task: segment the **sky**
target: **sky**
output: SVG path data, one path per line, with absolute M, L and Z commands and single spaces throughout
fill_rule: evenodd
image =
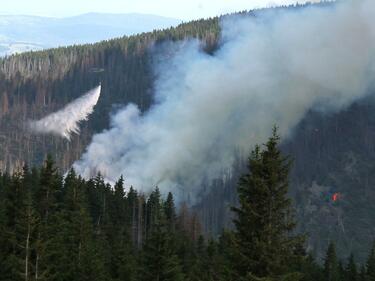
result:
M 66 17 L 91 12 L 116 13 L 136 13 L 151 14 L 175 18 L 183 20 L 188 20 L 200 18 L 205 18 L 222 14 L 256 8 L 296 3 L 303 3 L 307 0 L 217 0 L 63 0 L 14 0 L 10 1 L 6 0 L 0 4 L 0 14 L 7 15 L 32 15 L 56 17 Z

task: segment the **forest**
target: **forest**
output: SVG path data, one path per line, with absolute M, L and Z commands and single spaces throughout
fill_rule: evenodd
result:
M 270 11 L 266 9 L 184 23 L 177 27 L 115 39 L 93 44 L 65 47 L 37 52 L 31 52 L 0 59 L 0 170 L 2 174 L 1 197 L 15 197 L 11 200 L 26 200 L 9 192 L 10 184 L 14 185 L 17 177 L 20 189 L 26 179 L 33 180 L 32 200 L 34 205 L 41 200 L 37 194 L 43 170 L 32 169 L 25 174 L 24 166 L 39 167 L 49 153 L 55 161 L 58 183 L 56 202 L 56 212 L 62 208 L 65 183 L 61 177 L 82 154 L 94 134 L 108 128 L 111 112 L 131 102 L 137 104 L 142 111 L 147 111 L 153 102 L 154 82 L 158 75 L 153 70 L 155 54 L 165 59 L 173 55 L 162 47 L 171 42 L 200 39 L 202 50 L 212 55 L 219 47 L 221 36 L 221 22 L 228 16 L 256 17 L 258 13 Z M 335 241 L 338 255 L 345 269 L 347 257 L 353 252 L 358 262 L 365 264 L 374 238 L 375 210 L 374 174 L 375 170 L 375 103 L 372 97 L 357 102 L 341 112 L 329 115 L 322 115 L 317 112 L 309 112 L 291 137 L 280 144 L 280 149 L 294 159 L 294 164 L 291 168 L 289 191 L 296 210 L 297 231 L 307 234 L 306 247 L 320 260 L 324 260 L 330 241 Z M 205 250 L 210 244 L 208 237 L 215 238 L 214 247 L 216 251 L 224 228 L 230 231 L 235 229 L 231 207 L 238 206 L 237 185 L 239 178 L 247 169 L 246 154 L 241 152 L 229 175 L 208 184 L 201 195 L 202 200 L 187 208 L 177 207 L 176 224 L 196 240 L 203 234 Z M 27 120 L 40 118 L 59 109 L 100 82 L 104 92 L 88 122 L 82 123 L 80 135 L 75 135 L 70 142 L 54 136 L 31 134 L 26 128 Z M 95 188 L 95 179 L 86 182 L 81 180 L 86 199 L 86 208 L 92 234 L 102 233 L 98 229 L 105 219 L 98 215 L 99 211 L 110 207 Z M 145 214 L 149 195 L 137 194 L 137 204 L 132 215 L 132 247 L 137 248 L 136 263 L 140 265 L 141 246 L 146 235 Z M 14 257 L 17 268 L 21 266 L 24 252 L 22 238 L 10 236 L 16 248 Z M 276 12 L 280 10 L 296 11 L 315 5 L 330 7 L 330 2 L 282 7 L 272 10 Z M 30 256 L 30 272 L 35 273 L 35 250 Z M 337 202 L 332 202 L 331 195 L 338 192 L 342 195 Z M 113 191 L 104 184 L 109 199 Z M 183 255 L 178 252 L 178 259 L 183 259 Z M 184 276 L 189 273 L 184 269 Z
M 142 111 L 146 111 L 153 102 L 154 82 L 157 76 L 153 68 L 156 62 L 155 57 L 160 60 L 167 59 L 173 56 L 173 52 L 164 46 L 174 42 L 180 42 L 192 40 L 200 40 L 201 48 L 208 53 L 214 53 L 220 43 L 221 33 L 221 22 L 230 16 L 255 17 L 264 10 L 259 10 L 230 15 L 193 21 L 182 24 L 174 28 L 165 29 L 101 42 L 94 44 L 79 45 L 34 52 L 28 52 L 0 59 L 0 127 L 2 134 L 0 138 L 0 169 L 11 171 L 21 168 L 26 163 L 30 165 L 40 165 L 45 157 L 49 153 L 53 154 L 58 166 L 66 170 L 79 158 L 93 134 L 107 128 L 109 124 L 110 114 L 113 110 L 113 105 L 124 105 L 130 103 L 136 104 Z M 82 125 L 81 134 L 75 137 L 69 145 L 64 141 L 56 137 L 31 135 L 25 128 L 26 120 L 39 118 L 58 109 L 88 90 L 97 86 L 100 81 L 103 85 L 102 97 L 93 115 L 88 123 Z M 280 7 L 274 10 L 281 10 L 286 9 L 297 10 L 308 6 L 307 4 L 288 7 Z
M 264 146 L 256 146 L 248 157 L 246 170 L 241 176 L 237 186 L 239 201 L 238 207 L 232 206 L 234 229 L 224 229 L 218 239 L 202 233 L 199 220 L 189 206 L 182 203 L 177 206 L 172 193 L 162 195 L 157 187 L 149 194 L 141 194 L 133 187 L 125 188 L 126 176 L 121 178 L 111 187 L 99 173 L 94 179 L 86 180 L 77 175 L 73 169 L 65 176 L 61 175 L 50 155 L 40 169 L 24 167 L 22 173 L 0 174 L 0 280 L 14 281 L 21 280 L 67 280 L 102 280 L 177 281 L 181 280 L 270 281 L 370 281 L 375 279 L 375 246 L 369 249 L 367 262 L 360 265 L 352 254 L 344 260 L 337 256 L 334 241 L 330 243 L 323 260 L 317 260 L 306 250 L 306 235 L 297 231 L 293 204 L 288 194 L 289 176 L 292 160 L 278 149 L 280 139 L 275 130 Z

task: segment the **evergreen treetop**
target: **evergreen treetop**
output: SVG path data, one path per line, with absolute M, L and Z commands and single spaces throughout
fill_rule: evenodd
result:
M 288 265 L 295 257 L 295 250 L 303 241 L 302 237 L 292 234 L 296 224 L 293 215 L 293 209 L 291 201 L 288 196 L 288 177 L 291 165 L 291 160 L 283 155 L 278 147 L 280 139 L 275 126 L 272 135 L 263 147 L 258 146 L 252 151 L 248 160 L 248 172 L 240 180 L 238 188 L 239 208 L 232 208 L 236 215 L 235 223 L 235 234 L 234 239 L 236 256 L 235 265 L 239 277 L 250 275 L 255 278 L 274 277 L 283 275 L 288 270 Z

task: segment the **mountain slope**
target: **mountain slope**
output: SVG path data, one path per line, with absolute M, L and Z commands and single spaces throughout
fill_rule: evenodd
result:
M 154 54 L 163 43 L 190 38 L 198 38 L 203 41 L 202 48 L 210 54 L 216 50 L 220 35 L 219 17 L 183 24 L 177 27 L 89 45 L 61 48 L 34 53 L 27 53 L 0 60 L 0 170 L 12 170 L 20 167 L 25 163 L 32 165 L 41 163 L 48 151 L 57 159 L 59 167 L 65 171 L 82 153 L 94 133 L 109 127 L 109 114 L 119 106 L 132 102 L 136 104 L 144 111 L 152 105 L 155 74 L 152 69 Z M 374 122 L 375 102 L 371 99 L 367 99 L 351 106 L 348 110 L 333 115 L 322 115 L 317 112 L 312 112 L 306 116 L 291 138 L 284 143 L 284 150 L 292 155 L 295 161 L 292 179 L 292 193 L 298 207 L 298 215 L 301 222 L 300 228 L 311 235 L 308 247 L 320 256 L 330 240 L 337 241 L 340 254 L 345 255 L 352 251 L 363 258 L 367 244 L 374 236 L 375 217 L 372 203 L 375 198 L 373 187 L 375 180 L 372 175 L 375 168 L 375 146 Z M 82 124 L 81 136 L 74 136 L 71 143 L 57 137 L 32 135 L 24 128 L 28 119 L 37 119 L 64 106 L 82 93 L 102 82 L 103 93 L 89 122 Z M 236 203 L 235 187 L 237 179 L 233 177 L 230 182 L 216 184 L 215 192 L 208 194 L 196 208 L 199 212 L 206 231 L 215 235 L 219 233 L 223 225 L 229 224 L 230 217 L 229 206 Z M 336 203 L 331 202 L 330 197 L 333 192 L 341 192 L 342 200 Z M 305 6 L 298 6 L 293 9 L 301 9 Z M 244 16 L 255 16 L 253 12 Z M 171 56 L 167 51 L 163 56 Z
M 151 15 L 135 14 L 112 14 L 91 13 L 67 18 L 56 18 L 25 16 L 0 16 L 0 56 L 21 52 L 33 50 L 39 50 L 47 48 L 77 44 L 92 43 L 117 37 L 126 36 L 149 31 L 166 28 L 178 25 L 181 21 L 174 19 Z

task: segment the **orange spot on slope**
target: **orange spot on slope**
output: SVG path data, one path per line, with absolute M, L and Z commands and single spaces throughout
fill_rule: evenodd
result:
M 332 200 L 335 202 L 339 200 L 340 196 L 340 194 L 338 193 L 334 193 L 332 196 Z

